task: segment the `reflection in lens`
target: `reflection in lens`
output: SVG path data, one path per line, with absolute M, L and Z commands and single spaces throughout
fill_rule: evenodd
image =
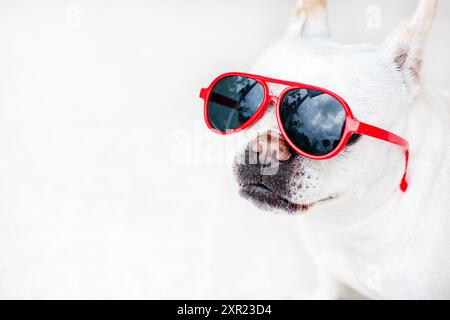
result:
M 264 99 L 264 87 L 258 82 L 249 78 L 237 76 L 231 76 L 222 79 L 215 85 L 209 97 L 208 112 L 208 117 L 211 124 L 216 130 L 223 131 L 232 130 L 241 126 L 253 116 L 261 105 Z
M 304 89 L 297 89 L 289 92 L 284 96 L 281 105 L 280 114 L 283 125 L 287 135 L 298 148 L 309 154 L 317 156 L 323 156 L 333 151 L 338 145 L 342 137 L 345 124 L 346 113 L 340 102 L 333 97 L 325 93 L 317 91 Z

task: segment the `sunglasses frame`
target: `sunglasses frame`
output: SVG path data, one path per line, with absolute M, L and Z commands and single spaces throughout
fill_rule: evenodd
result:
M 275 103 L 276 116 L 279 128 L 282 136 L 293 150 L 304 157 L 315 160 L 325 160 L 330 159 L 338 155 L 344 149 L 352 135 L 356 134 L 369 136 L 381 140 L 400 146 L 405 150 L 405 172 L 400 187 L 404 193 L 407 189 L 408 185 L 406 179 L 409 157 L 409 143 L 404 139 L 393 133 L 357 120 L 354 116 L 349 106 L 345 100 L 333 92 L 323 88 L 298 82 L 286 81 L 253 74 L 237 72 L 229 72 L 219 76 L 210 84 L 208 88 L 201 89 L 200 98 L 204 100 L 204 119 L 209 129 L 218 134 L 227 135 L 237 133 L 248 128 L 261 118 L 271 103 Z M 334 150 L 327 154 L 319 156 L 310 154 L 297 147 L 287 134 L 281 119 L 281 103 L 285 95 L 291 91 L 300 89 L 304 89 L 322 92 L 331 96 L 337 100 L 342 106 L 346 114 L 343 134 L 339 143 Z M 235 129 L 225 131 L 221 131 L 214 128 L 211 123 L 208 116 L 209 100 L 213 89 L 217 83 L 223 79 L 232 76 L 236 76 L 249 78 L 258 82 L 264 88 L 264 99 L 253 116 L 239 127 Z M 277 84 L 287 86 L 279 96 L 270 94 L 268 83 Z

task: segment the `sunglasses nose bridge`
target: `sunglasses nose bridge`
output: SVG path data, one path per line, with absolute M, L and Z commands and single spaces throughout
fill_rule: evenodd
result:
M 277 105 L 278 101 L 278 97 L 273 95 L 269 95 L 269 97 L 267 99 L 266 104 L 267 106 L 273 104 L 273 105 Z

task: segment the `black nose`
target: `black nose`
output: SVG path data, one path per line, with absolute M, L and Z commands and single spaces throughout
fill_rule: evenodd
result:
M 250 143 L 248 147 L 249 153 L 249 158 L 257 163 L 264 165 L 268 165 L 276 163 L 288 161 L 293 155 L 292 151 L 288 144 L 282 136 L 272 131 L 267 132 L 258 136 L 255 140 Z

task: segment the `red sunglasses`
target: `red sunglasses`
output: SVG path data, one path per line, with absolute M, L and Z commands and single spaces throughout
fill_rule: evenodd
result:
M 305 84 L 269 78 L 252 74 L 240 73 L 226 73 L 215 79 L 208 88 L 201 90 L 200 96 L 204 101 L 204 115 L 207 126 L 213 131 L 222 135 L 236 133 L 249 127 L 262 117 L 268 106 L 272 103 L 276 103 L 276 117 L 283 137 L 290 146 L 294 150 L 304 157 L 316 160 L 325 160 L 336 156 L 343 150 L 353 135 L 366 135 L 398 145 L 405 149 L 405 171 L 400 186 L 401 190 L 405 192 L 408 186 L 406 178 L 409 156 L 409 143 L 404 139 L 390 132 L 359 121 L 354 117 L 346 101 L 329 90 Z M 277 84 L 287 86 L 278 97 L 270 94 L 268 83 Z

